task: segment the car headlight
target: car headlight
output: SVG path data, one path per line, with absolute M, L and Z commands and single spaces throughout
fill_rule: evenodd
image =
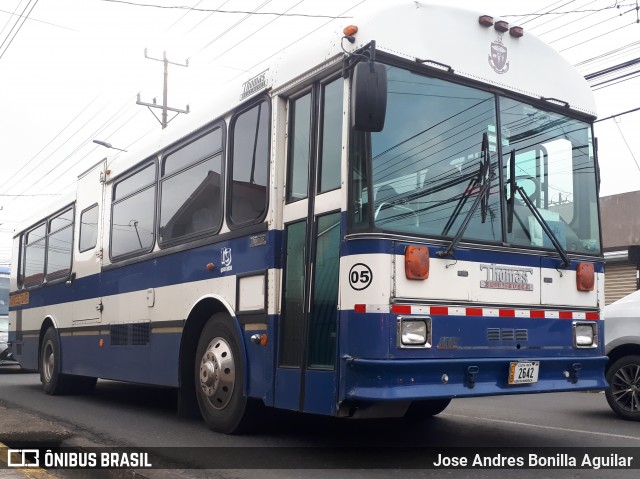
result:
M 579 348 L 597 347 L 597 325 L 594 323 L 583 323 L 575 322 L 573 326 L 574 334 L 574 346 Z

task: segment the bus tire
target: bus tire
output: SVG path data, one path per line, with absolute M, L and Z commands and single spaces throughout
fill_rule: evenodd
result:
M 640 421 L 640 356 L 636 355 L 624 356 L 615 361 L 608 369 L 606 373 L 606 378 L 609 385 L 605 392 L 607 401 L 612 410 L 621 417 L 628 420 Z
M 443 399 L 436 399 L 417 401 L 412 402 L 405 414 L 405 418 L 412 420 L 416 420 L 429 417 L 434 416 L 444 411 L 451 401 L 451 398 L 445 398 Z
M 50 395 L 81 394 L 86 394 L 91 392 L 96 385 L 97 379 L 92 377 L 76 376 L 63 374 L 60 371 L 60 353 L 61 349 L 57 332 L 53 327 L 49 327 L 43 337 L 40 355 L 40 378 L 44 391 Z
M 41 346 L 40 359 L 40 379 L 46 394 L 53 395 L 59 395 L 68 393 L 66 377 L 60 373 L 60 347 L 58 335 L 56 331 L 53 327 L 49 327 L 44 334 Z
M 226 434 L 239 434 L 247 431 L 252 421 L 251 413 L 255 405 L 246 397 L 243 384 L 244 372 L 244 365 L 240 347 L 240 338 L 228 315 L 221 313 L 216 313 L 210 318 L 205 325 L 200 335 L 195 360 L 195 380 L 196 396 L 201 414 L 208 427 L 214 431 Z

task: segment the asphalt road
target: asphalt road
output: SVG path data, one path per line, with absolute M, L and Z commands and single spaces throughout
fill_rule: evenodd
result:
M 232 478 L 257 477 L 264 479 L 287 477 L 301 478 L 368 477 L 492 478 L 496 477 L 551 478 L 638 478 L 639 470 L 582 470 L 576 469 L 444 470 L 404 469 L 401 464 L 388 465 L 383 469 L 364 469 L 357 466 L 388 448 L 426 448 L 467 447 L 472 449 L 520 447 L 522 451 L 539 447 L 621 448 L 630 447 L 640 449 L 640 423 L 622 421 L 611 411 L 602 393 L 567 393 L 509 396 L 454 400 L 447 410 L 436 417 L 412 423 L 400 420 L 350 421 L 267 410 L 263 424 L 252 436 L 225 436 L 211 432 L 199 421 L 176 418 L 176 392 L 170 389 L 150 387 L 99 380 L 95 393 L 90 396 L 47 396 L 42 392 L 37 374 L 23 372 L 14 367 L 0 367 L 0 402 L 11 409 L 21 409 L 52 420 L 97 444 L 138 447 L 169 447 L 167 458 L 198 464 L 202 457 L 189 458 L 188 450 L 195 447 L 278 447 L 295 456 L 295 447 L 355 447 L 378 448 L 353 453 L 362 455 L 360 462 L 334 460 L 330 469 L 301 470 L 296 468 L 255 470 L 173 470 L 144 472 L 149 477 L 209 477 Z

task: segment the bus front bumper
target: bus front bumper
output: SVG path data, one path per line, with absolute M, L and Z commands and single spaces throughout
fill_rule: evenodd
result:
M 537 382 L 525 384 L 509 384 L 509 375 L 511 363 L 516 361 L 503 358 L 423 359 L 381 360 L 360 359 L 348 357 L 344 359 L 345 373 L 341 396 L 343 400 L 374 401 L 414 400 L 427 399 L 537 393 L 590 390 L 601 390 L 608 387 L 604 374 L 607 357 L 568 357 L 536 358 L 530 360 L 539 362 Z

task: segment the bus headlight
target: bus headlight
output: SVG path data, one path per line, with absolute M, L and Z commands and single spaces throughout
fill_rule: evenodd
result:
M 402 348 L 405 347 L 412 347 L 431 348 L 431 318 L 406 318 L 398 317 L 398 346 Z
M 597 346 L 597 325 L 592 322 L 574 322 L 573 327 L 574 347 L 581 348 L 591 348 Z

